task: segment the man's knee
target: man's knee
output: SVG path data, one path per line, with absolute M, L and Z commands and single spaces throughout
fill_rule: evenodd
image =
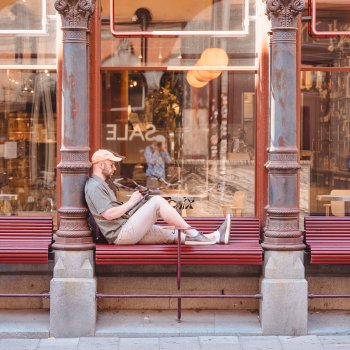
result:
M 154 195 L 156 196 L 152 196 L 152 198 L 148 201 L 152 201 L 150 202 L 155 203 L 160 206 L 163 205 L 165 204 L 163 203 L 165 203 L 169 204 L 168 203 L 163 197 L 159 195 Z

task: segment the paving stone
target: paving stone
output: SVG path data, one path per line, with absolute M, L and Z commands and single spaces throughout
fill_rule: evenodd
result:
M 344 344 L 350 344 L 350 335 L 342 335 L 336 336 L 330 335 L 328 336 L 318 336 L 318 338 L 323 345 Z M 350 347 L 349 348 L 350 350 Z
M 217 349 L 224 350 L 241 350 L 241 348 L 237 336 L 201 336 L 200 338 L 199 336 L 200 349 L 203 350 L 219 350 Z
M 241 336 L 238 338 L 242 350 L 282 350 L 283 349 L 278 337 L 274 336 Z
M 157 338 L 120 338 L 119 343 L 119 350 L 159 350 L 159 339 Z
M 283 350 L 301 350 L 301 346 L 304 350 L 318 350 L 322 349 L 323 350 L 323 347 L 320 341 L 317 336 L 313 335 L 309 335 L 307 336 L 300 336 L 296 337 L 288 336 L 280 336 L 279 339 L 283 347 Z
M 323 345 L 322 350 L 348 350 L 350 349 L 349 344 L 330 344 L 326 345 Z M 305 350 L 307 350 L 306 348 Z
M 94 337 L 83 337 L 85 338 L 80 338 L 77 350 L 99 350 L 97 349 L 106 350 L 117 350 L 119 347 L 119 338 L 112 337 L 108 338 Z
M 178 349 L 185 350 L 200 350 L 200 346 L 198 337 L 165 337 L 163 338 L 159 338 L 160 350 L 180 350 Z
M 36 350 L 39 342 L 39 339 L 0 339 L 0 350 Z
M 239 344 L 239 341 L 237 336 L 202 336 L 198 337 L 200 344 L 205 343 L 225 344 Z

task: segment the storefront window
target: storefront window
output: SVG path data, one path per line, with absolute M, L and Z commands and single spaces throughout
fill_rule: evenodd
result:
M 22 0 L 5 1 L 5 4 L 0 4 L 0 65 L 56 65 L 56 42 L 57 16 L 54 7 L 54 0 L 45 1 L 41 0 L 22 1 Z
M 181 35 L 193 36 L 194 35 L 212 35 L 219 36 L 242 35 L 247 33 L 249 29 L 249 0 L 218 0 L 214 1 L 210 0 L 193 0 L 189 2 L 185 0 L 178 0 L 175 5 L 170 2 L 165 6 L 158 0 L 148 0 L 138 4 L 135 1 L 135 6 L 130 6 L 129 0 L 114 0 L 111 15 L 114 20 L 111 30 L 115 36 L 128 35 L 135 35 L 139 36 L 145 33 L 149 36 L 151 35 L 164 36 L 176 35 L 175 32 L 181 32 Z
M 120 190 L 118 194 L 123 201 L 127 193 L 117 182 L 134 186 L 135 182 L 153 189 L 168 198 L 179 209 L 185 209 L 183 215 L 200 216 L 222 216 L 226 209 L 236 215 L 254 215 L 255 167 L 255 124 L 256 116 L 255 79 L 257 68 L 257 44 L 256 29 L 259 25 L 255 1 L 195 1 L 190 4 L 185 1 L 167 3 L 151 0 L 133 9 L 128 2 L 116 0 L 114 26 L 116 31 L 141 31 L 214 30 L 237 30 L 245 28 L 247 32 L 234 36 L 218 37 L 214 35 L 188 36 L 181 34 L 170 37 L 148 37 L 138 33 L 139 37 L 117 38 L 112 36 L 109 24 L 109 2 L 102 1 L 101 57 L 102 91 L 102 146 L 126 156 L 114 180 Z M 137 19 L 145 8 L 147 6 L 146 27 Z M 150 156 L 163 155 L 156 160 Z
M 30 212 L 51 212 L 55 210 L 55 179 L 56 157 L 56 73 L 51 71 L 40 71 L 0 70 L 0 214 L 22 214 Z
M 302 35 L 301 107 L 301 158 L 302 170 L 300 195 L 302 212 L 306 215 L 331 215 L 340 216 L 349 215 L 347 201 L 341 200 L 340 196 L 350 196 L 350 141 L 349 137 L 350 129 L 350 38 L 345 37 L 323 38 L 311 38 L 307 33 L 307 24 L 304 24 Z M 349 18 L 345 19 L 343 10 L 334 7 L 331 11 L 318 12 L 319 19 L 324 23 L 333 23 L 326 28 L 332 30 L 343 29 L 350 26 Z M 338 200 L 330 200 L 327 195 L 339 196 Z M 350 5 L 344 5 L 350 10 Z
M 311 0 L 311 5 L 308 13 L 312 16 L 312 20 L 310 26 L 310 31 L 313 36 L 318 36 L 320 37 L 325 36 L 350 35 L 350 25 L 349 21 L 350 15 L 350 7 L 348 1 L 340 0 Z
M 28 2 L 18 1 L 7 1 L 0 6 L 0 185 L 0 215 L 51 215 L 55 217 L 56 201 L 56 94 L 57 75 L 56 70 L 56 14 L 54 8 L 54 0 L 46 1 L 37 0 Z
M 236 192 L 236 215 L 254 215 L 254 137 L 255 113 L 254 74 L 223 72 L 220 77 L 210 82 L 206 87 L 196 88 L 189 85 L 186 79 L 187 72 L 161 71 L 104 71 L 102 75 L 103 106 L 102 125 L 102 146 L 126 156 L 116 178 L 128 179 L 129 185 L 134 181 L 144 186 L 159 189 L 164 195 L 183 196 L 190 199 L 188 206 L 188 214 L 202 216 L 222 216 L 223 204 L 234 204 L 233 196 Z M 165 166 L 165 172 L 147 161 L 148 153 L 163 151 Z
M 349 62 L 350 38 L 346 36 L 333 35 L 333 37 L 323 38 L 318 38 L 310 35 L 308 29 L 311 23 L 307 22 L 302 22 L 301 34 L 302 46 L 301 54 L 302 56 L 302 65 L 304 68 L 311 67 L 332 67 L 336 68 L 345 67 L 349 67 Z M 350 12 L 350 4 L 345 1 L 323 1 L 317 0 L 317 29 L 327 31 L 329 35 L 333 32 L 344 31 L 350 31 L 350 22 L 349 18 Z M 302 15 L 307 15 L 307 8 Z M 341 2 L 341 6 L 338 4 Z
M 302 71 L 302 90 L 302 139 L 301 150 L 302 162 L 305 166 L 305 171 L 309 170 L 309 177 L 305 176 L 305 180 L 310 183 L 304 188 L 309 190 L 309 201 L 304 201 L 306 212 L 319 215 L 332 214 L 329 210 L 330 201 L 320 195 L 329 194 L 335 190 L 350 190 L 350 144 L 349 140 L 350 112 L 350 72 L 344 71 Z M 300 197 L 304 199 L 307 192 Z M 310 208 L 306 207 L 309 202 Z
M 141 37 L 116 38 L 112 36 L 109 24 L 109 16 L 110 2 L 103 0 L 102 5 L 102 25 L 101 38 L 102 42 L 101 63 L 102 67 L 182 67 L 195 65 L 201 53 L 208 47 L 222 47 L 228 54 L 229 60 L 228 67 L 248 66 L 257 67 L 257 42 L 256 34 L 258 25 L 255 0 L 223 1 L 197 1 L 163 2 L 155 0 L 144 2 L 142 7 L 137 1 L 134 7 L 130 6 L 130 2 L 123 0 L 115 0 L 115 27 L 124 31 L 137 32 L 158 30 L 161 36 L 163 31 L 186 31 L 190 30 L 197 32 L 209 30 L 213 32 L 223 30 L 242 31 L 234 37 L 213 37 L 209 35 L 193 36 L 181 36 L 173 35 L 169 37 Z M 139 19 L 141 10 L 149 11 L 146 28 Z

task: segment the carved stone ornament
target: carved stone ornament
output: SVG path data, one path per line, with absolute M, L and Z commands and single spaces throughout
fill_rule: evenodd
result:
M 304 8 L 304 0 L 265 0 L 266 4 L 266 13 L 268 17 L 272 22 L 273 25 L 279 25 L 283 27 L 290 27 L 295 25 L 296 18 Z
M 90 16 L 93 14 L 95 6 L 95 0 L 55 0 L 55 9 L 61 14 L 63 22 L 63 27 L 67 28 L 81 28 L 79 29 L 86 28 L 87 30 Z

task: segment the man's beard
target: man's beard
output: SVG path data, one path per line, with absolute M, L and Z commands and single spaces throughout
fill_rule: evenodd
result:
M 107 171 L 105 167 L 102 169 L 102 174 L 108 179 L 110 179 L 113 174 L 113 173 L 112 171 L 107 169 Z

